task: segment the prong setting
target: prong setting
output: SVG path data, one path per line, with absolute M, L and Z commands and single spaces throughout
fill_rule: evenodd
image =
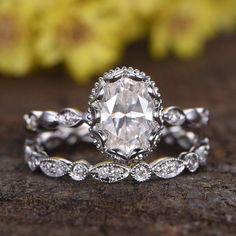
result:
M 145 158 L 144 157 L 155 148 L 157 143 L 160 139 L 163 126 L 162 103 L 161 97 L 158 89 L 153 81 L 151 81 L 150 77 L 143 72 L 138 70 L 131 67 L 123 67 L 121 68 L 116 68 L 115 70 L 111 70 L 107 72 L 101 77 L 99 79 L 92 90 L 89 102 L 88 116 L 90 117 L 90 121 L 89 121 L 91 136 L 96 144 L 97 148 L 104 152 L 112 159 L 125 161 L 129 162 L 133 160 Z M 151 128 L 151 136 L 147 138 L 149 144 L 144 148 L 135 149 L 128 154 L 121 150 L 119 144 L 114 148 L 110 148 L 107 142 L 112 142 L 109 136 L 100 126 L 101 120 L 103 119 L 101 115 L 103 107 L 102 107 L 97 104 L 101 104 L 102 99 L 104 99 L 105 88 L 111 86 L 115 83 L 119 82 L 121 78 L 127 78 L 134 83 L 140 83 L 147 88 L 146 90 L 147 95 L 145 96 L 150 96 L 150 102 L 153 102 L 154 105 L 152 113 L 152 120 L 159 126 L 158 130 L 156 127 Z M 118 118 L 114 117 L 111 119 L 120 119 Z M 117 112 L 118 116 L 121 113 Z M 109 102 L 113 102 L 111 99 Z
M 207 124 L 209 117 L 209 111 L 203 108 L 182 109 L 178 107 L 168 107 L 163 112 L 162 100 L 158 89 L 148 75 L 141 71 L 128 67 L 117 68 L 106 73 L 96 82 L 89 98 L 89 107 L 87 113 L 82 113 L 76 109 L 66 108 L 60 112 L 48 111 L 34 111 L 24 116 L 27 129 L 37 133 L 37 137 L 25 140 L 25 160 L 32 171 L 39 169 L 50 177 L 61 177 L 68 174 L 73 180 L 81 181 L 90 176 L 102 182 L 114 183 L 130 176 L 138 182 L 143 182 L 151 178 L 151 174 L 166 179 L 176 177 L 186 169 L 190 172 L 196 172 L 199 166 L 206 165 L 210 149 L 209 139 L 185 128 L 199 128 Z M 72 162 L 61 157 L 51 157 L 46 153 L 64 143 L 71 145 L 75 144 L 78 140 L 94 143 L 101 153 L 106 154 L 112 161 L 101 162 L 93 165 L 84 160 Z M 168 144 L 177 144 L 185 150 L 176 157 L 166 157 L 147 163 L 142 160 L 155 149 L 161 137 Z

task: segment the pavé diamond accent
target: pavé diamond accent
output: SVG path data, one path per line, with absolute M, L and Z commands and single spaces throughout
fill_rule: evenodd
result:
M 209 120 L 209 116 L 210 114 L 208 110 L 206 109 L 201 109 L 203 110 L 201 114 L 201 119 L 203 124 L 206 125 L 207 125 L 207 124 Z
M 146 152 L 153 148 L 153 147 L 158 140 L 158 136 L 162 125 L 161 112 L 161 101 L 156 88 L 152 86 L 149 80 L 141 79 L 137 77 L 133 78 L 131 74 L 138 76 L 146 76 L 140 72 L 133 70 L 128 73 L 117 69 L 113 74 L 120 77 L 118 78 L 114 77 L 105 83 L 100 81 L 103 85 L 102 90 L 99 90 L 100 97 L 95 99 L 92 103 L 91 108 L 95 122 L 92 131 L 97 134 L 93 136 L 99 136 L 103 140 L 101 145 L 108 153 L 112 154 L 117 153 L 125 159 L 129 159 L 140 153 Z M 150 141 L 150 137 L 156 138 L 152 144 Z
M 145 163 L 146 162 L 142 162 L 140 163 L 139 163 L 132 167 L 131 171 L 130 172 L 132 177 L 136 180 L 140 182 L 146 181 L 146 180 L 150 179 L 151 175 L 152 172 L 150 167 L 149 164 Z
M 207 109 L 201 108 L 197 108 L 193 109 L 185 109 L 184 111 L 186 118 L 190 123 L 192 126 L 198 128 L 207 125 L 209 118 L 209 111 Z
M 70 177 L 75 180 L 78 181 L 84 180 L 87 176 L 89 172 L 91 166 L 87 161 L 81 160 L 80 161 L 74 162 L 71 170 L 69 173 Z
M 180 174 L 185 168 L 184 162 L 181 160 L 173 158 L 167 158 L 160 159 L 156 161 L 155 161 L 150 164 L 153 172 L 155 175 L 161 178 L 166 178 L 164 179 L 172 178 Z
M 101 181 L 111 183 L 116 182 L 125 178 L 128 177 L 129 173 L 129 169 L 127 166 L 110 162 L 103 162 L 94 166 L 94 167 L 91 171 L 92 178 L 93 177 Z
M 191 172 L 195 172 L 198 169 L 199 165 L 198 155 L 192 152 L 193 153 L 188 153 L 185 155 L 184 155 L 183 159 L 186 163 L 186 165 L 187 169 Z
M 182 125 L 185 121 L 185 116 L 183 112 L 180 108 L 176 107 L 171 107 L 165 112 L 164 116 L 165 120 L 166 121 L 171 125 L 178 126 Z
M 194 151 L 198 156 L 199 161 L 201 165 L 206 165 L 207 161 L 207 157 L 209 153 L 209 146 L 207 145 L 202 145 L 204 146 L 197 147 Z
M 57 115 L 58 119 L 59 122 L 64 125 L 70 127 L 72 127 L 78 124 L 82 119 L 82 115 L 77 111 L 76 110 L 67 108 L 67 109 L 64 110 Z
M 73 179 L 79 181 L 84 179 L 89 175 L 101 181 L 111 183 L 119 181 L 131 175 L 135 180 L 140 182 L 148 180 L 153 173 L 160 178 L 171 178 L 180 174 L 186 168 L 192 173 L 201 165 L 205 164 L 210 147 L 208 138 L 201 137 L 201 132 L 197 133 L 187 128 L 199 128 L 207 124 L 209 116 L 209 111 L 201 107 L 196 108 L 182 109 L 178 107 L 168 107 L 163 111 L 161 96 L 159 91 L 155 84 L 148 75 L 141 71 L 130 67 L 116 68 L 107 72 L 95 83 L 90 95 L 87 112 L 82 113 L 75 109 L 67 108 L 60 112 L 52 111 L 33 111 L 25 115 L 26 128 L 36 133 L 36 137 L 25 140 L 25 159 L 32 171 L 40 167 L 45 174 L 52 177 L 60 177 L 67 174 Z M 72 162 L 63 158 L 49 157 L 46 152 L 64 143 L 70 145 L 74 144 L 79 140 L 93 142 L 102 153 L 114 161 L 98 163 L 94 166 L 83 160 Z M 176 157 L 168 157 L 156 160 L 149 164 L 142 160 L 157 147 L 160 137 L 164 137 L 164 141 L 169 144 L 177 144 L 185 150 Z
M 39 160 L 37 155 L 31 154 L 33 155 L 28 156 L 26 159 L 26 161 L 31 171 L 35 171 L 37 168 L 39 164 Z
M 38 167 L 40 163 L 41 160 L 48 158 L 48 156 L 46 152 L 41 151 L 37 150 L 37 151 L 32 148 L 32 147 L 27 144 L 26 145 L 24 150 L 25 156 L 25 160 L 27 163 L 31 171 L 35 171 Z
M 38 127 L 38 120 L 42 113 L 43 112 L 38 111 L 34 111 L 34 112 L 29 113 L 31 114 L 26 114 L 24 117 L 24 119 L 26 123 L 26 128 L 29 130 L 33 131 L 37 131 Z
M 40 167 L 43 172 L 47 175 L 51 177 L 60 177 L 66 174 L 70 169 L 70 167 L 72 164 L 71 162 L 65 159 L 61 158 L 49 158 L 51 159 L 46 159 L 41 161 L 40 163 Z
M 26 161 L 31 171 L 35 171 L 38 167 L 40 163 L 40 161 L 48 157 L 46 153 L 44 152 L 41 153 L 33 152 L 32 153 L 30 156 L 26 157 Z

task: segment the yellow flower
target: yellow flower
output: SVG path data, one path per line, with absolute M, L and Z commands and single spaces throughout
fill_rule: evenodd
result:
M 165 0 L 136 0 L 135 2 L 132 0 L 123 0 L 125 4 L 125 5 L 129 6 L 129 11 L 131 12 L 132 10 L 135 14 L 135 18 L 140 18 L 144 20 L 148 19 L 149 20 L 155 13 L 160 7 Z
M 0 71 L 7 74 L 23 76 L 35 66 L 50 67 L 60 64 L 65 65 L 75 80 L 83 82 L 94 75 L 100 73 L 118 62 L 126 45 L 143 37 L 150 31 L 150 45 L 151 53 L 156 57 L 163 57 L 172 52 L 182 58 L 192 57 L 201 52 L 206 41 L 222 31 L 231 32 L 236 27 L 236 0 L 230 0 L 129 0 L 85 0 L 49 0 L 45 1 L 39 0 L 0 0 Z
M 118 17 L 123 21 L 122 23 L 120 19 L 120 24 L 123 24 L 122 30 L 122 34 L 126 42 L 130 42 L 139 40 L 141 38 L 145 37 L 146 34 L 149 26 L 150 19 L 155 12 L 159 8 L 160 4 L 163 0 L 135 0 L 137 1 L 129 0 L 110 0 L 110 4 L 115 5 L 116 5 L 116 12 L 118 13 Z
M 158 57 L 162 57 L 167 55 L 170 50 L 182 58 L 187 58 L 192 57 L 196 55 L 202 51 L 205 41 L 212 37 L 216 31 L 216 26 L 214 18 L 215 16 L 211 6 L 208 1 L 204 0 L 188 1 L 190 0 L 166 0 L 161 7 L 161 9 L 157 12 L 157 16 L 154 18 L 154 22 L 151 31 L 151 52 L 154 56 Z
M 236 25 L 236 1 L 234 0 L 207 0 L 211 3 L 213 10 L 214 10 L 216 15 L 215 19 L 217 26 L 217 28 L 221 31 L 227 31 L 229 32 L 235 29 Z
M 72 1 L 59 1 L 52 9 L 50 8 L 46 9 L 45 14 L 43 15 L 38 28 L 38 37 L 36 41 L 36 52 L 41 65 L 50 66 L 63 62 L 69 70 L 74 78 L 81 82 L 85 81 L 93 75 L 99 73 L 116 62 L 120 57 L 122 50 L 121 46 L 122 38 L 120 37 L 121 27 L 118 21 L 118 17 L 114 18 L 115 8 L 108 4 L 105 0 L 97 2 L 78 2 L 70 0 Z
M 0 3 L 0 71 L 7 74 L 19 76 L 24 75 L 32 68 L 33 64 L 33 55 L 31 47 L 32 43 L 32 37 L 31 22 L 33 9 L 30 8 L 30 5 L 27 4 L 27 1 L 17 0 L 1 0 Z

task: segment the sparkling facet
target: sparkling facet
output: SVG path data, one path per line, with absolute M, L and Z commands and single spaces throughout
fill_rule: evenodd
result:
M 72 167 L 71 171 L 69 173 L 70 177 L 75 180 L 78 181 L 84 180 L 87 176 L 89 172 L 90 166 L 89 164 L 83 161 L 77 161 L 79 162 L 75 162 Z
M 102 99 L 94 104 L 100 112 L 100 121 L 95 126 L 97 130 L 100 130 L 106 133 L 108 137 L 105 145 L 107 149 L 119 149 L 122 154 L 128 158 L 132 154 L 135 149 L 148 149 L 150 146 L 148 139 L 153 130 L 159 128 L 159 124 L 154 120 L 153 113 L 156 106 L 155 101 L 148 92 L 148 83 L 144 81 L 136 81 L 130 78 L 124 76 L 117 81 L 106 84 L 104 87 L 104 93 Z
M 183 124 L 185 120 L 185 117 L 182 111 L 177 107 L 170 107 L 167 112 L 166 112 L 164 116 L 166 121 L 170 124 L 173 125 L 179 126 Z
M 189 171 L 192 172 L 196 171 L 198 169 L 199 165 L 198 155 L 194 153 L 190 153 L 186 154 L 183 158 L 183 159 L 186 163 L 186 166 Z
M 39 164 L 39 161 L 37 156 L 33 155 L 27 157 L 27 161 L 28 167 L 29 167 L 31 171 L 35 171 L 37 168 Z
M 108 182 L 111 183 L 116 182 L 125 178 L 128 177 L 129 173 L 129 168 L 123 165 L 109 162 L 103 162 L 105 163 L 100 163 L 95 166 L 91 171 L 91 174 L 94 178 L 104 182 Z
M 201 165 L 206 165 L 207 161 L 207 157 L 209 152 L 209 147 L 206 145 L 201 146 L 197 147 L 194 151 L 198 156 L 199 161 Z
M 131 169 L 131 176 L 136 180 L 140 182 L 142 182 L 148 180 L 151 176 L 151 169 L 149 165 L 150 164 L 144 163 L 146 162 L 142 162 L 137 164 Z
M 24 116 L 24 119 L 26 123 L 26 127 L 27 129 L 32 131 L 36 131 L 38 127 L 38 120 L 40 116 L 43 113 L 41 112 L 33 112 Z
M 185 169 L 184 162 L 181 160 L 173 158 L 165 158 L 152 162 L 154 163 L 151 163 L 153 173 L 157 176 L 161 178 L 167 178 L 165 179 L 172 178 L 178 175 Z
M 68 161 L 62 158 L 50 158 L 52 159 L 47 159 L 40 162 L 40 167 L 43 172 L 47 175 L 51 177 L 60 177 L 66 174 L 70 169 L 71 162 Z
M 82 118 L 81 114 L 75 110 L 71 109 L 65 109 L 65 110 L 59 113 L 58 115 L 58 119 L 60 123 L 66 126 L 70 127 L 74 126 L 80 122 Z
M 35 171 L 38 167 L 40 163 L 40 161 L 48 157 L 46 153 L 44 152 L 35 152 L 30 146 L 26 146 L 25 149 L 25 160 L 27 163 L 31 171 Z
M 210 113 L 207 109 L 203 109 L 202 113 L 200 113 L 201 115 L 202 122 L 204 125 L 208 125 L 207 124 L 209 120 L 209 117 Z

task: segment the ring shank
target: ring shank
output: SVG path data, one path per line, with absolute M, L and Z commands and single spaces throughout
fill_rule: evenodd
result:
M 93 174 L 93 171 L 100 166 L 105 166 L 111 168 L 115 166 L 127 170 L 133 177 L 130 164 L 118 164 L 114 161 L 106 162 L 102 162 L 95 165 L 94 166 L 83 160 L 77 161 L 73 163 L 63 158 L 49 157 L 46 152 L 56 148 L 62 144 L 65 143 L 72 145 L 79 141 L 92 142 L 89 133 L 89 125 L 83 122 L 79 127 L 73 128 L 58 127 L 58 129 L 51 131 L 41 132 L 37 134 L 36 138 L 26 140 L 25 145 L 25 158 L 31 170 L 33 171 L 40 167 L 45 174 L 51 177 L 59 177 L 62 175 L 54 174 L 55 170 L 53 170 L 53 173 L 45 171 L 45 162 L 62 163 L 60 164 L 66 166 L 65 174 L 67 173 L 75 180 L 82 180 L 90 173 L 96 179 L 107 182 L 116 182 L 116 176 L 108 179 L 108 181 L 100 178 L 97 174 Z M 163 140 L 168 144 L 177 144 L 185 150 L 176 157 L 167 157 L 155 160 L 152 163 L 142 162 L 134 164 L 148 166 L 153 174 L 161 178 L 171 178 L 176 176 L 183 171 L 185 167 L 191 172 L 195 172 L 199 165 L 205 165 L 206 163 L 210 147 L 208 138 L 203 138 L 191 131 L 186 131 L 182 126 L 175 126 L 171 127 L 165 127 L 163 134 Z M 74 178 L 75 175 L 71 174 L 75 165 L 81 164 L 85 167 L 87 171 L 82 179 L 80 178 Z M 163 165 L 164 161 L 164 166 L 162 171 L 160 174 L 160 169 Z M 167 174 L 166 170 L 170 170 Z M 179 169 L 176 167 L 180 165 Z M 157 168 L 156 166 L 162 166 Z M 139 181 L 141 180 L 137 179 L 135 180 Z
M 60 112 L 48 111 L 33 111 L 25 115 L 24 117 L 26 124 L 26 128 L 31 131 L 38 132 L 42 132 L 42 131 L 59 129 L 61 127 L 67 127 L 69 128 L 78 127 L 85 123 L 88 124 L 89 120 L 88 113 L 83 113 L 77 110 L 70 108 L 66 108 Z M 164 109 L 163 117 L 165 125 L 172 126 L 178 126 L 189 127 L 200 128 L 206 125 L 208 121 L 209 117 L 209 112 L 207 109 L 201 108 L 179 109 L 181 108 L 175 106 L 171 106 Z

